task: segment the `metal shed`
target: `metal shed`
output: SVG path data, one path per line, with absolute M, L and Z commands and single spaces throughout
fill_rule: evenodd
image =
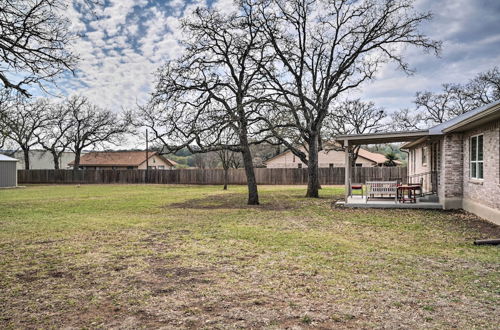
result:
M 16 164 L 18 160 L 4 155 L 0 154 L 0 188 L 5 187 L 17 187 L 17 173 Z

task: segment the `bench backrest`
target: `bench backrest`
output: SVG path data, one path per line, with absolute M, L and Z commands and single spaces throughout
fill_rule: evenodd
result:
M 370 193 L 396 193 L 397 191 L 398 182 L 396 181 L 368 181 L 366 182 L 367 188 L 367 192 Z

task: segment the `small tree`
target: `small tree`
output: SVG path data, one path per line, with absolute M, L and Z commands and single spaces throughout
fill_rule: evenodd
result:
M 4 147 L 7 141 L 8 135 L 9 130 L 6 124 L 7 116 L 9 108 L 12 106 L 12 97 L 9 92 L 10 91 L 3 89 L 5 90 L 0 90 L 0 149 Z
M 49 103 L 44 99 L 40 99 L 33 102 L 30 102 L 24 98 L 16 98 L 7 108 L 4 113 L 2 120 L 3 121 L 4 133 L 7 138 L 15 142 L 22 149 L 24 159 L 25 169 L 30 169 L 30 155 L 29 153 L 32 147 L 38 143 L 37 136 L 38 132 L 46 126 L 48 121 Z
M 64 102 L 63 107 L 68 113 L 69 119 L 71 122 L 71 128 L 67 132 L 70 139 L 69 149 L 75 153 L 74 166 L 74 171 L 79 168 L 82 151 L 86 148 L 118 143 L 123 136 L 130 131 L 130 123 L 128 119 L 124 118 L 119 118 L 117 114 L 105 109 L 101 109 L 95 105 L 91 104 L 87 98 L 80 96 L 73 96 Z
M 392 167 L 397 166 L 397 164 L 396 162 L 398 159 L 397 155 L 392 151 L 385 154 L 386 160 L 384 163 L 385 166 Z
M 42 147 L 44 149 L 51 153 L 54 165 L 54 169 L 60 169 L 60 159 L 63 154 L 69 147 L 72 142 L 73 137 L 69 134 L 74 124 L 71 117 L 71 108 L 60 104 L 51 105 L 47 114 L 47 123 L 39 130 L 35 134 L 38 142 Z
M 383 108 L 377 108 L 373 102 L 364 102 L 359 99 L 350 100 L 344 101 L 335 106 L 325 120 L 324 127 L 325 135 L 361 134 L 378 132 L 385 127 L 384 121 L 386 114 Z M 351 158 L 351 164 L 354 166 L 358 157 L 360 145 L 349 147 L 349 154 Z M 338 145 L 326 145 L 325 149 L 330 148 L 339 150 Z

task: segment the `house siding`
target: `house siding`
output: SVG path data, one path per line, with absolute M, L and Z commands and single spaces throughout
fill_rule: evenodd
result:
M 416 175 L 426 173 L 430 171 L 430 162 L 431 158 L 430 147 L 426 141 L 422 143 L 417 145 L 411 148 L 408 159 L 408 167 L 409 175 Z M 427 157 L 427 163 L 425 164 L 422 163 L 422 155 L 425 150 Z
M 165 162 L 162 158 L 157 155 L 153 155 L 155 156 L 149 158 L 148 163 L 150 167 L 155 167 L 153 168 L 158 169 L 158 166 L 164 166 L 164 169 L 172 169 L 172 167 L 169 163 Z M 144 162 L 138 166 L 138 169 L 146 169 L 146 162 Z
M 500 210 L 500 120 L 480 127 L 476 129 L 466 132 L 463 137 L 463 198 L 468 200 L 469 204 L 471 202 L 487 206 L 487 207 Z M 483 140 L 484 180 L 470 179 L 470 137 L 479 134 L 483 134 Z
M 30 169 L 53 169 L 55 168 L 52 155 L 50 152 L 43 150 L 32 150 L 29 152 L 30 162 Z M 71 152 L 63 152 L 59 160 L 60 161 L 59 165 L 60 169 L 65 169 L 70 168 L 69 163 L 73 161 L 75 157 L 75 154 Z M 18 170 L 25 170 L 24 155 L 23 151 L 16 151 L 11 157 L 18 159 L 17 166 Z
M 424 192 L 429 192 L 433 191 L 433 185 L 432 183 L 433 177 L 430 172 L 437 170 L 432 168 L 432 145 L 438 143 L 442 142 L 439 140 L 433 139 L 428 141 L 423 142 L 414 146 L 408 150 L 408 166 L 409 182 L 416 183 L 422 182 Z M 426 163 L 423 162 L 423 156 L 424 152 L 426 156 Z
M 291 152 L 285 152 L 285 153 L 273 159 L 266 161 L 266 168 L 298 168 L 300 163 L 304 169 L 308 167 L 297 157 Z M 345 153 L 342 151 L 331 150 L 327 151 L 322 151 L 318 152 L 318 157 L 319 167 L 324 168 L 329 168 L 331 163 L 334 167 L 344 167 L 345 161 Z M 361 167 L 371 167 L 376 166 L 375 162 L 369 160 L 362 157 L 358 157 L 355 164 L 362 164 Z

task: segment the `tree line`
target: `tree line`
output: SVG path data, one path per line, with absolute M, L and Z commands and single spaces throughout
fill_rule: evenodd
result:
M 59 169 L 59 159 L 64 152 L 69 151 L 75 153 L 74 166 L 75 170 L 79 168 L 80 160 L 83 151 L 88 148 L 93 148 L 113 143 L 117 144 L 124 135 L 132 131 L 131 121 L 123 114 L 118 114 L 106 109 L 101 108 L 91 103 L 85 96 L 73 96 L 57 102 L 46 98 L 33 100 L 20 96 L 14 96 L 4 92 L 0 99 L 0 130 L 1 134 L 0 149 L 4 146 L 7 141 L 13 142 L 23 152 L 25 169 L 30 169 L 30 151 L 34 146 L 39 146 L 51 154 L 53 159 L 55 169 Z

